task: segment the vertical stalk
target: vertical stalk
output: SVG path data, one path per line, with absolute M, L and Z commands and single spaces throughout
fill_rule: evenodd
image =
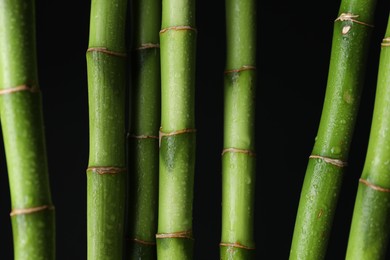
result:
M 87 60 L 89 104 L 90 150 L 87 174 L 87 214 L 88 222 L 87 226 L 88 240 L 88 259 L 122 259 L 123 251 L 124 221 L 126 185 L 125 150 L 125 117 L 126 57 L 125 38 L 126 0 L 92 0 L 91 6 L 89 46 L 86 56 Z
M 225 77 L 224 106 L 224 148 L 222 154 L 222 233 L 220 247 L 220 253 L 221 259 L 253 259 L 255 246 L 253 234 L 255 185 L 255 136 L 254 132 L 255 112 L 256 66 L 256 0 L 226 0 L 226 20 L 227 54 Z
M 132 242 L 129 255 L 131 259 L 156 259 L 156 247 L 157 219 L 159 152 L 158 146 L 160 119 L 160 92 L 160 66 L 159 33 L 161 22 L 161 1 L 155 0 L 132 0 L 133 34 L 132 73 L 132 101 L 131 122 L 129 138 L 130 165 L 131 169 L 130 195 L 130 229 Z
M 194 103 L 195 81 L 195 58 L 196 38 L 195 19 L 195 0 L 163 0 L 162 23 L 162 28 L 160 32 L 161 54 L 162 104 L 160 138 L 160 164 L 159 187 L 159 203 L 157 245 L 158 259 L 192 259 L 193 244 L 192 231 L 192 215 L 193 187 L 195 156 L 195 132 Z
M 390 76 L 389 72 L 390 68 L 390 20 L 389 20 L 385 37 L 382 43 L 382 47 L 380 57 L 376 95 L 373 117 L 369 142 L 365 163 L 359 184 L 353 216 L 346 258 L 352 260 L 365 259 L 369 260 L 376 259 L 385 259 L 388 243 L 390 223 L 390 170 L 389 166 L 390 158 L 390 134 L 388 130 L 390 127 Z
M 341 185 L 346 166 L 352 137 L 360 101 L 361 91 L 364 81 L 365 67 L 376 2 L 376 0 L 343 0 L 340 7 L 339 16 L 335 21 L 328 80 L 322 114 L 317 136 L 312 153 L 309 158 L 306 174 L 301 194 L 290 254 L 290 259 L 324 259 Z
M 12 204 L 12 210 L 11 214 L 14 246 L 14 259 L 55 259 L 55 215 L 51 197 L 49 181 L 45 140 L 43 125 L 42 103 L 37 72 L 36 38 L 35 31 L 35 0 L 2 0 L 0 4 L 0 112 L 7 164 Z

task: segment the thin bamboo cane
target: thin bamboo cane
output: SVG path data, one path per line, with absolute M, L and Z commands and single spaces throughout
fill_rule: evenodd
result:
M 125 36 L 126 0 L 92 0 L 91 7 L 89 45 L 87 53 L 88 89 L 89 103 L 90 150 L 87 174 L 87 214 L 88 222 L 87 226 L 88 240 L 88 259 L 122 259 L 123 254 L 124 221 L 126 189 L 125 131 L 126 57 Z
M 35 33 L 35 1 L 31 0 L 26 1 L 18 0 L 2 0 L 0 4 L 0 112 L 7 164 L 12 204 L 12 210 L 11 214 L 14 246 L 14 259 L 55 259 L 55 216 L 50 191 L 45 140 L 43 125 L 42 104 L 37 72 L 36 38 Z
M 156 259 L 156 246 L 157 220 L 159 147 L 158 146 L 160 119 L 160 66 L 159 33 L 161 22 L 161 1 L 153 0 L 133 0 L 132 5 L 133 31 L 132 76 L 132 105 L 129 141 L 129 156 L 131 179 L 129 183 L 130 199 L 129 209 L 130 214 L 129 218 L 130 234 L 132 241 L 129 254 L 130 259 Z
M 344 172 L 348 157 L 352 137 L 354 130 L 357 112 L 359 107 L 361 92 L 364 80 L 366 61 L 368 51 L 376 0 L 343 0 L 340 7 L 339 16 L 335 21 L 328 79 L 322 115 L 318 132 L 311 156 L 310 156 L 302 189 L 292 243 L 290 254 L 290 259 L 323 259 L 325 255 Z
M 254 150 L 255 146 L 254 130 L 255 114 L 256 68 L 256 1 L 252 0 L 226 0 L 226 15 L 227 55 L 225 75 L 224 127 L 224 148 L 222 154 L 222 232 L 220 247 L 220 259 L 253 259 L 255 255 L 254 247 L 255 247 L 253 230 L 254 226 L 255 156 Z
M 162 0 L 162 29 L 160 33 L 161 55 L 162 102 L 160 140 L 159 210 L 158 215 L 157 253 L 159 259 L 192 259 L 193 244 L 192 231 L 192 211 L 195 156 L 195 132 L 194 103 L 195 81 L 195 54 L 196 38 L 195 19 L 195 0 Z
M 347 251 L 346 259 L 355 260 L 364 259 L 368 260 L 379 259 L 385 259 L 388 245 L 390 222 L 390 170 L 389 166 L 390 158 L 390 135 L 389 131 L 390 125 L 390 74 L 388 73 L 390 70 L 390 20 L 389 20 L 385 37 L 382 43 L 379 66 L 375 103 L 370 136 L 365 163 L 359 185 L 355 205 Z

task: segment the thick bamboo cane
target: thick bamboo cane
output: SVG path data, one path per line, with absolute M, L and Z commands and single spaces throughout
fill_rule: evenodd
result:
M 12 210 L 11 214 L 14 246 L 14 259 L 18 260 L 27 259 L 55 259 L 55 223 L 54 208 L 51 199 L 43 124 L 42 105 L 37 72 L 36 40 L 35 31 L 35 1 L 31 0 L 24 1 L 20 0 L 5 0 L 0 2 L 0 112 L 7 164 L 12 204 Z
M 222 233 L 220 247 L 220 253 L 221 259 L 253 259 L 255 246 L 253 233 L 254 227 L 255 163 L 255 135 L 254 131 L 255 126 L 256 60 L 256 0 L 226 0 L 226 7 L 227 57 L 226 63 L 225 78 L 224 123 L 224 148 L 222 154 Z
M 125 119 L 126 55 L 125 38 L 126 0 L 93 0 L 91 4 L 89 47 L 86 55 L 87 59 L 89 108 L 90 146 L 87 174 L 87 210 L 88 256 L 89 260 L 102 259 L 122 259 L 123 255 L 124 222 L 126 190 L 125 145 Z
M 390 160 L 390 76 L 390 19 L 389 21 L 385 37 L 381 45 L 382 46 L 380 57 L 375 103 L 370 136 L 366 158 L 361 178 L 360 178 L 353 216 L 352 223 L 348 245 L 346 259 L 351 260 L 364 260 L 385 259 L 388 245 L 390 222 L 390 170 L 389 166 Z
M 325 255 L 344 172 L 346 167 L 351 142 L 360 101 L 361 91 L 364 81 L 365 70 L 376 1 L 372 0 L 343 0 L 340 7 L 339 16 L 335 21 L 328 80 L 320 124 L 313 150 L 310 156 L 302 189 L 292 243 L 290 254 L 290 259 L 323 259 Z
M 129 187 L 130 199 L 129 209 L 130 214 L 129 219 L 130 237 L 132 241 L 129 254 L 130 259 L 156 259 L 157 210 L 158 196 L 159 152 L 158 142 L 159 136 L 161 96 L 159 34 L 161 23 L 161 1 L 153 0 L 134 0 L 131 8 L 133 15 L 132 65 L 131 118 L 130 123 L 129 146 L 130 178 Z
M 195 17 L 195 0 L 163 0 L 162 23 L 162 28 L 160 32 L 161 56 L 162 102 L 160 139 L 160 164 L 159 187 L 159 205 L 158 220 L 157 249 L 158 259 L 192 259 L 193 244 L 192 231 L 192 216 L 193 188 L 195 157 L 195 128 L 194 105 L 195 83 L 195 52 L 196 40 Z

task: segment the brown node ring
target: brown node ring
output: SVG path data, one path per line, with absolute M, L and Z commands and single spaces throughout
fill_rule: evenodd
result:
M 323 156 L 317 155 L 311 155 L 310 154 L 309 159 L 320 159 L 324 161 L 326 163 L 328 163 L 341 168 L 344 167 L 348 166 L 348 163 L 338 159 L 335 159 Z
M 195 133 L 196 131 L 196 129 L 187 128 L 175 131 L 169 132 L 162 132 L 160 127 L 159 136 L 159 146 L 160 148 L 161 144 L 162 137 L 169 136 L 173 136 L 182 134 L 191 133 Z
M 90 52 L 99 52 L 107 54 L 112 56 L 121 57 L 127 57 L 127 55 L 128 54 L 119 52 L 108 50 L 108 48 L 104 47 L 91 47 L 87 49 L 87 53 Z
M 133 241 L 136 243 L 149 246 L 156 246 L 156 243 L 154 242 L 141 240 L 141 239 L 134 238 Z
M 249 65 L 245 65 L 240 68 L 236 69 L 229 69 L 224 71 L 224 74 L 237 73 L 244 71 L 251 70 L 256 70 L 256 67 L 254 66 Z
M 87 172 L 90 171 L 94 172 L 100 175 L 103 175 L 108 174 L 113 175 L 125 172 L 128 169 L 124 168 L 117 167 L 103 166 L 91 166 L 87 168 Z
M 151 43 L 142 43 L 140 46 L 134 49 L 134 50 L 138 51 L 137 50 L 154 49 L 159 49 L 160 47 L 160 45 L 159 44 Z
M 360 178 L 359 181 L 361 183 L 372 189 L 376 190 L 377 191 L 388 193 L 390 193 L 390 189 L 384 188 L 373 184 L 366 180 L 362 178 Z
M 130 134 L 129 133 L 128 138 L 141 139 L 159 139 L 159 136 L 147 135 L 136 135 Z
M 374 27 L 373 25 L 363 22 L 360 21 L 354 18 L 358 18 L 360 16 L 350 13 L 341 13 L 339 17 L 336 20 L 335 18 L 335 22 L 338 21 L 342 21 L 340 22 L 346 21 L 350 21 L 358 24 L 363 25 L 370 27 Z
M 193 239 L 192 232 L 192 230 L 188 230 L 190 231 L 182 231 L 170 233 L 162 233 L 156 234 L 156 239 L 173 238 L 178 238 Z
M 43 205 L 41 206 L 28 208 L 14 209 L 11 211 L 10 216 L 12 217 L 18 215 L 23 215 L 35 213 L 47 210 L 53 210 L 55 209 L 54 206 L 50 205 Z
M 24 85 L 21 85 L 9 88 L 3 89 L 0 90 L 0 95 L 2 95 L 14 93 L 24 91 L 28 91 L 32 93 L 37 93 L 39 92 L 39 88 L 35 86 L 31 86 L 26 84 L 22 84 Z
M 161 29 L 159 33 L 162 34 L 170 30 L 180 31 L 181 30 L 186 30 L 195 31 L 193 32 L 197 33 L 197 29 L 193 27 L 189 26 L 172 26 L 170 27 L 169 27 Z
M 249 250 L 255 250 L 255 248 L 254 247 L 250 247 L 242 245 L 238 243 L 224 243 L 222 242 L 219 244 L 222 248 L 222 246 L 227 247 L 232 247 L 244 249 Z
M 226 153 L 239 153 L 246 154 L 253 157 L 256 157 L 256 153 L 250 150 L 246 149 L 230 148 L 224 148 L 222 151 L 222 156 Z

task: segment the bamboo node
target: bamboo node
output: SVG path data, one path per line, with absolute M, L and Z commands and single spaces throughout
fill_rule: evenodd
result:
M 161 144 L 162 137 L 168 136 L 172 136 L 182 134 L 191 133 L 195 133 L 196 131 L 196 129 L 187 128 L 175 131 L 169 132 L 162 132 L 161 129 L 163 128 L 160 128 L 159 135 L 159 146 L 160 148 Z
M 112 56 L 121 57 L 127 57 L 127 54 L 125 53 L 119 52 L 108 50 L 108 48 L 104 47 L 91 47 L 87 49 L 87 53 L 90 52 L 99 52 L 107 54 Z
M 133 50 L 142 50 L 149 49 L 158 48 L 156 49 L 160 48 L 160 45 L 159 44 L 151 43 L 143 43 L 138 47 Z
M 381 45 L 382 47 L 386 47 L 390 46 L 390 37 L 387 37 L 383 39 Z
M 240 68 L 236 69 L 229 69 L 224 71 L 224 74 L 237 73 L 244 71 L 251 70 L 256 70 L 256 67 L 254 66 L 249 65 L 245 65 Z
M 166 32 L 166 31 L 173 30 L 177 31 L 182 30 L 186 30 L 195 31 L 193 32 L 197 33 L 197 29 L 193 27 L 189 26 L 172 26 L 170 27 L 169 27 L 161 29 L 159 33 L 162 34 Z
M 375 26 L 358 20 L 354 18 L 358 18 L 360 16 L 350 13 L 341 13 L 339 17 L 336 20 L 335 18 L 335 22 L 338 21 L 342 21 L 340 22 L 346 21 L 350 21 L 359 24 L 364 25 L 369 27 L 373 27 Z
M 256 153 L 251 150 L 247 149 L 241 149 L 235 148 L 231 147 L 233 148 L 224 148 L 222 151 L 221 156 L 222 156 L 226 153 L 239 153 L 246 154 L 253 157 L 256 157 Z
M 22 215 L 35 213 L 47 210 L 53 210 L 56 208 L 52 205 L 42 205 L 42 206 L 27 208 L 13 209 L 10 214 L 11 217 L 18 215 Z
M 32 93 L 36 93 L 39 92 L 39 88 L 36 86 L 31 86 L 26 84 L 22 84 L 24 85 L 21 85 L 9 88 L 3 89 L 0 90 L 0 95 L 10 94 L 12 93 L 24 91 L 28 91 Z
M 372 189 L 376 190 L 381 192 L 390 193 L 390 189 L 384 188 L 373 184 L 366 180 L 362 178 L 360 178 L 359 181 L 361 183 Z
M 133 238 L 133 241 L 136 243 L 149 246 L 155 246 L 156 244 L 156 242 L 142 240 L 137 238 Z
M 159 139 L 159 136 L 147 135 L 140 135 L 128 134 L 128 138 L 141 139 Z
M 338 167 L 345 167 L 349 164 L 348 163 L 338 159 L 335 159 L 323 156 L 317 155 L 311 155 L 310 154 L 309 159 L 320 159 L 327 163 L 334 165 Z
M 222 246 L 227 247 L 232 247 L 244 249 L 249 250 L 255 250 L 255 247 L 250 247 L 243 245 L 239 243 L 226 243 L 222 242 L 219 244 L 222 248 Z
M 178 238 L 193 239 L 192 230 L 187 230 L 189 231 L 182 231 L 170 233 L 160 233 L 156 234 L 156 238 L 158 239 L 171 238 Z
M 128 169 L 119 167 L 101 166 L 89 166 L 86 171 L 91 171 L 96 173 L 100 175 L 110 174 L 113 175 L 124 172 Z

